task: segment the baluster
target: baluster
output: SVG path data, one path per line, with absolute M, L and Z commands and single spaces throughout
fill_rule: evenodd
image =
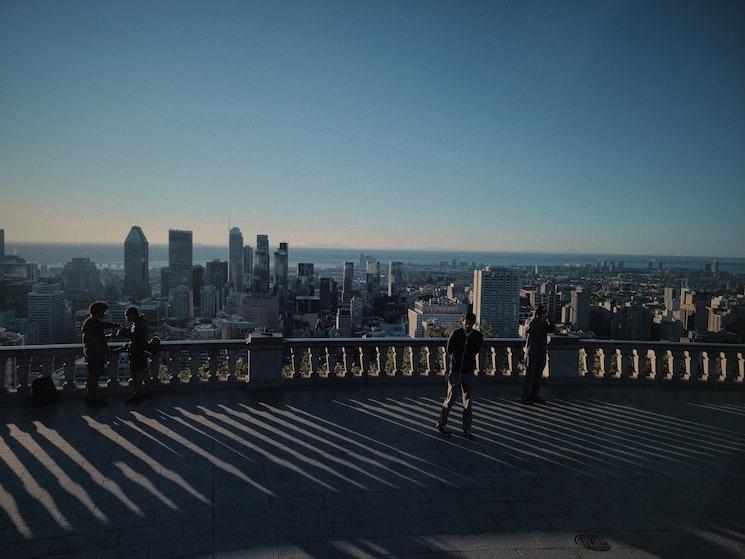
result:
M 515 354 L 515 348 L 509 346 L 506 348 L 507 354 L 507 376 L 518 377 L 519 373 L 517 366 L 519 358 Z
M 716 353 L 714 358 L 717 363 L 719 373 L 716 380 L 718 382 L 725 382 L 732 377 L 731 370 L 730 372 L 731 366 L 730 361 L 727 357 L 726 352 L 722 351 Z
M 328 376 L 331 378 L 340 378 L 344 375 L 344 371 L 339 371 L 338 369 L 344 369 L 344 361 L 343 348 L 337 345 L 325 348 L 327 349 Z
M 421 348 L 422 353 L 419 359 L 424 361 L 423 365 L 423 369 L 420 374 L 428 376 L 432 375 L 432 354 L 430 346 L 425 346 Z
M 409 374 L 413 377 L 418 377 L 422 375 L 422 364 L 421 362 L 423 347 L 408 346 L 405 350 L 409 352 L 408 353 L 411 365 Z
M 107 366 L 108 375 L 109 379 L 107 384 L 109 388 L 113 388 L 120 387 L 121 383 L 119 377 L 119 353 L 109 353 L 109 360 Z
M 404 374 L 404 357 L 405 353 L 408 348 L 402 345 L 397 345 L 392 347 L 393 353 L 393 364 L 394 368 L 393 375 L 397 377 L 402 377 Z
M 581 347 L 579 350 L 578 355 L 579 362 L 578 369 L 578 373 L 580 377 L 585 377 L 588 373 L 587 366 L 588 358 L 586 349 Z
M 624 366 L 624 377 L 627 378 L 638 380 L 641 376 L 639 351 L 635 348 L 631 348 L 631 349 L 624 351 L 625 355 L 624 357 L 625 361 Z
M 369 350 L 365 346 L 361 346 L 358 348 L 360 360 L 360 369 L 362 377 L 370 377 L 370 368 L 371 364 L 369 354 Z
M 681 350 L 682 358 L 681 356 L 683 373 L 688 375 L 688 381 L 692 383 L 701 382 L 703 372 L 700 360 L 700 356 L 690 350 Z
M 291 378 L 296 379 L 302 378 L 301 368 L 302 358 L 302 354 L 298 347 L 290 347 L 290 356 Z
M 737 360 L 736 369 L 737 373 L 735 379 L 734 377 L 734 382 L 742 384 L 745 380 L 745 353 L 739 351 L 736 355 L 736 362 Z
M 208 360 L 209 368 L 209 382 L 214 383 L 218 381 L 218 374 L 219 364 L 218 351 L 214 349 L 209 351 L 209 356 Z
M 63 387 L 66 391 L 67 390 L 77 389 L 74 378 L 75 372 L 75 366 L 76 354 L 67 354 L 64 359 L 64 371 L 65 381 Z
M 192 384 L 200 382 L 199 373 L 199 369 L 201 365 L 200 355 L 198 351 L 189 350 L 189 368 L 190 374 L 189 383 L 193 383 Z
M 151 382 L 156 385 L 161 384 L 160 373 L 161 360 L 161 356 L 160 352 L 156 352 L 152 354 L 149 365 L 149 373 L 151 378 Z
M 449 371 L 449 362 L 448 357 L 446 351 L 446 346 L 442 345 L 438 345 L 436 348 L 437 353 L 438 369 L 438 375 L 443 376 L 447 375 Z
M 711 364 L 708 353 L 707 351 L 701 351 L 698 358 L 698 363 L 700 374 L 700 380 L 703 382 L 708 382 L 712 380 L 713 375 L 710 369 Z
M 338 376 L 350 377 L 353 376 L 354 356 L 354 348 L 349 346 L 342 346 L 341 349 L 341 370 Z
M 651 370 L 649 379 L 659 381 L 663 379 L 664 373 L 664 366 L 667 350 L 655 348 L 650 359 L 650 366 Z
M 178 352 L 169 351 L 166 361 L 170 384 L 177 384 L 181 383 L 180 372 L 180 363 L 178 359 Z
M 309 377 L 315 379 L 320 378 L 321 356 L 321 351 L 325 352 L 325 348 L 316 348 L 310 347 L 307 349 L 309 358 L 308 357 L 309 367 Z
M 232 350 L 228 350 L 227 355 L 227 364 L 228 374 L 227 381 L 236 381 L 238 380 L 236 368 L 237 362 L 237 352 Z
M 388 355 L 390 347 L 386 345 L 382 346 L 377 346 L 377 355 L 376 355 L 378 371 L 378 377 L 383 378 L 388 376 Z

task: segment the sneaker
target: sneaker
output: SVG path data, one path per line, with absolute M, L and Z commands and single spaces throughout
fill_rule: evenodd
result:
M 444 436 L 448 437 L 452 434 L 451 433 L 447 428 L 447 427 L 438 423 L 437 422 L 436 427 L 440 434 Z
M 531 401 L 536 404 L 546 404 L 546 400 L 545 400 L 539 396 L 537 396 Z
M 135 395 L 125 400 L 126 405 L 127 404 L 133 404 L 142 403 L 143 400 L 141 396 Z
M 86 399 L 86 403 L 88 406 L 95 407 L 104 407 L 108 405 L 103 399 L 97 398 L 99 399 Z
M 528 399 L 522 398 L 520 401 L 521 404 L 526 405 L 534 405 L 534 403 L 533 401 Z
M 472 431 L 464 431 L 463 433 L 464 437 L 470 440 L 475 440 L 475 436 L 470 432 Z
M 142 395 L 142 398 L 147 399 L 152 399 L 154 398 L 154 394 L 151 392 L 147 392 Z

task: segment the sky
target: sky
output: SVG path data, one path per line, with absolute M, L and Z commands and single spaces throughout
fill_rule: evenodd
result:
M 0 1 L 0 226 L 10 241 L 123 242 L 132 224 L 141 225 L 151 243 L 166 243 L 168 228 L 193 229 L 195 243 L 227 244 L 228 224 L 240 227 L 248 240 L 261 232 L 298 246 L 616 253 L 745 257 L 745 3 L 738 1 L 437 2 L 431 0 L 350 2 L 108 1 Z

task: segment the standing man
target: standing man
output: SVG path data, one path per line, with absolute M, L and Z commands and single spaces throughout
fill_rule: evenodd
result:
M 109 305 L 102 301 L 96 301 L 89 306 L 89 315 L 84 321 L 81 328 L 83 345 L 83 350 L 87 365 L 87 398 L 86 403 L 91 406 L 102 407 L 106 405 L 105 401 L 98 396 L 99 379 L 105 372 L 108 348 L 105 329 L 119 328 L 119 325 L 104 320 Z
M 153 398 L 150 375 L 148 369 L 148 326 L 145 318 L 141 315 L 136 307 L 132 306 L 126 309 L 124 318 L 132 324 L 130 329 L 120 329 L 117 334 L 130 340 L 127 345 L 127 349 L 134 394 L 124 402 L 128 404 L 141 403 L 143 398 Z
M 448 415 L 452 406 L 456 388 L 460 386 L 463 406 L 463 434 L 472 441 L 474 437 L 471 432 L 472 413 L 471 400 L 475 378 L 474 373 L 476 369 L 476 356 L 479 352 L 483 339 L 483 334 L 479 331 L 473 329 L 476 319 L 475 313 L 469 312 L 464 314 L 461 321 L 462 327 L 455 330 L 448 339 L 446 351 L 449 363 L 449 373 L 447 377 L 447 394 L 443 404 L 440 419 L 436 426 L 439 432 L 445 436 L 450 436 L 450 432 L 446 427 Z
M 527 324 L 526 331 L 526 347 L 528 351 L 527 367 L 521 403 L 527 405 L 544 404 L 545 400 L 538 395 L 543 372 L 546 364 L 547 334 L 555 332 L 555 325 L 546 319 L 544 307 L 540 305 L 535 308 L 534 314 Z

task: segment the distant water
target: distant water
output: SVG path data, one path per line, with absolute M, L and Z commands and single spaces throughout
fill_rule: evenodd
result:
M 360 254 L 364 252 L 384 264 L 390 261 L 424 265 L 453 261 L 498 266 L 569 266 L 593 264 L 600 260 L 623 261 L 626 268 L 637 269 L 647 268 L 649 259 L 664 263 L 664 267 L 702 270 L 705 264 L 712 262 L 713 258 L 652 255 L 557 254 L 521 252 L 473 252 L 463 251 L 346 249 L 290 247 L 289 262 L 291 266 L 296 266 L 298 262 L 313 262 L 316 268 L 339 268 L 343 261 L 353 261 L 359 267 Z M 53 266 L 61 266 L 74 257 L 88 257 L 100 267 L 123 268 L 123 244 L 78 244 L 6 243 L 6 253 L 19 255 L 28 261 Z M 194 264 L 203 264 L 212 259 L 227 260 L 228 250 L 226 246 L 211 246 L 196 244 L 194 248 Z M 150 267 L 162 267 L 168 264 L 168 246 L 150 244 Z M 731 258 L 723 257 L 718 259 L 721 271 L 745 274 L 745 258 Z M 277 247 L 271 247 L 272 253 Z

